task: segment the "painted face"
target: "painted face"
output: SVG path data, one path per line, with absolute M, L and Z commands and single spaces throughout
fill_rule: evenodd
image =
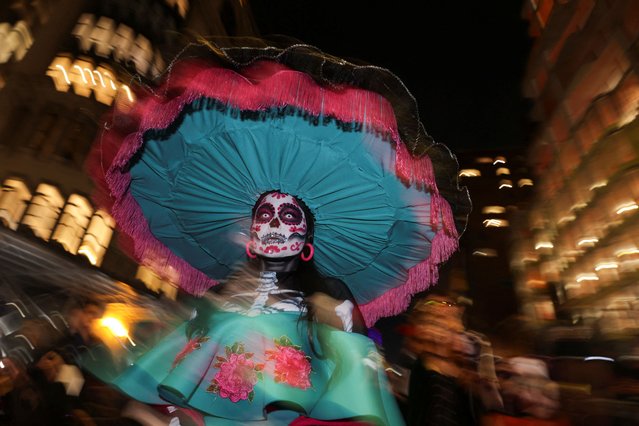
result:
M 278 258 L 291 256 L 299 254 L 303 250 L 307 232 L 307 224 L 305 214 L 293 196 L 276 192 L 272 192 L 265 196 L 255 210 L 251 230 L 252 240 L 254 244 L 253 249 L 256 254 L 272 258 Z

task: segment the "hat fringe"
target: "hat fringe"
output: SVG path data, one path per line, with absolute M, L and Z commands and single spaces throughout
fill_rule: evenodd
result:
M 430 257 L 409 270 L 406 283 L 363 305 L 362 309 L 367 325 L 372 326 L 380 317 L 398 314 L 407 308 L 412 295 L 427 288 L 438 280 L 438 264 L 447 259 L 457 248 L 457 234 L 450 206 L 437 189 L 433 164 L 428 155 L 413 157 L 400 137 L 392 104 L 380 94 L 350 86 L 334 85 L 328 88 L 320 86 L 307 74 L 270 63 L 259 62 L 240 73 L 214 66 L 205 61 L 185 61 L 174 65 L 164 85 L 154 92 L 140 93 L 131 111 L 113 110 L 105 122 L 104 129 L 87 163 L 87 167 L 98 188 L 106 192 L 106 197 L 94 197 L 102 204 L 111 205 L 110 211 L 120 227 L 133 240 L 133 256 L 148 266 L 170 266 L 176 274 L 179 286 L 186 292 L 201 295 L 218 283 L 172 252 L 153 235 L 139 205 L 128 191 L 130 185 L 129 164 L 143 144 L 145 131 L 167 129 L 179 116 L 185 107 L 198 99 L 211 98 L 219 104 L 238 110 L 259 111 L 292 106 L 320 119 L 331 118 L 347 123 L 361 123 L 367 131 L 378 132 L 393 141 L 396 149 L 395 160 L 395 172 L 400 179 L 429 191 L 431 195 L 431 226 L 438 231 L 432 242 Z M 154 260 L 149 264 L 149 255 Z
M 389 290 L 379 297 L 365 304 L 359 306 L 365 322 L 368 327 L 372 327 L 379 318 L 400 314 L 408 308 L 413 295 L 426 290 L 437 282 L 439 278 L 439 264 L 449 258 L 458 249 L 458 241 L 456 235 L 440 230 L 433 239 L 432 244 L 431 255 L 424 261 L 411 268 L 408 272 L 408 279 L 403 285 Z

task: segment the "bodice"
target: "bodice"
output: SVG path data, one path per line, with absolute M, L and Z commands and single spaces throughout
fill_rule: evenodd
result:
M 303 312 L 306 310 L 304 300 L 304 293 L 298 290 L 283 288 L 279 285 L 280 283 L 276 272 L 268 271 L 264 271 L 259 274 L 257 285 L 253 291 L 238 293 L 229 297 L 222 307 L 224 311 L 240 313 L 250 316 L 254 316 L 278 312 Z M 251 301 L 250 306 L 245 302 L 247 299 Z M 244 303 L 238 303 L 241 299 Z

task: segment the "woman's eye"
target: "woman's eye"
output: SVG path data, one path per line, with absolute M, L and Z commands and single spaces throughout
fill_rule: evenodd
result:
M 273 207 L 272 206 L 268 204 L 263 204 L 265 205 L 260 206 L 257 212 L 256 211 L 255 219 L 260 222 L 263 223 L 269 221 L 273 217 L 275 212 Z
M 279 214 L 280 218 L 288 225 L 296 225 L 300 223 L 303 217 L 302 212 L 297 209 L 291 205 L 286 205 L 281 208 Z

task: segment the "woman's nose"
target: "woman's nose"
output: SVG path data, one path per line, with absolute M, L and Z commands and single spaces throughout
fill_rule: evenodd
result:
M 280 222 L 276 216 L 270 223 L 269 226 L 272 227 L 278 227 L 280 226 Z

